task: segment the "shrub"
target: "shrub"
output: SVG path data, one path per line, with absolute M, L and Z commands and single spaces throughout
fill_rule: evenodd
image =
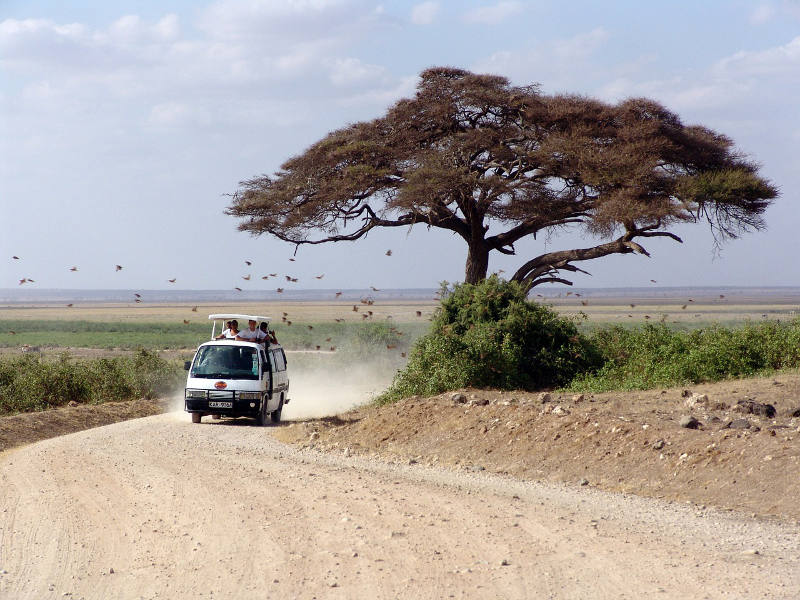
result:
M 408 395 L 431 395 L 451 389 L 469 386 L 530 390 L 567 384 L 577 373 L 599 365 L 599 355 L 592 345 L 579 333 L 574 322 L 561 317 L 549 307 L 528 300 L 520 285 L 493 276 L 477 285 L 459 284 L 451 290 L 444 287 L 442 300 L 435 314 L 430 332 L 418 340 L 412 349 L 406 368 L 397 374 L 390 389 L 377 399 L 379 403 L 389 402 Z
M 77 361 L 65 352 L 56 360 L 48 360 L 38 355 L 30 354 L 0 360 L 0 415 L 45 409 L 65 404 L 71 401 L 86 403 L 127 400 L 142 397 L 151 398 L 170 391 L 178 386 L 183 377 L 183 372 L 178 365 L 164 360 L 154 352 L 140 350 L 133 356 Z
M 748 323 L 738 328 L 715 326 L 686 332 L 673 330 L 662 324 L 632 329 L 613 327 L 598 331 L 590 338 L 603 356 L 603 366 L 597 370 L 580 374 L 571 382 L 570 388 L 591 391 L 605 391 L 617 389 L 641 389 L 672 386 L 756 375 L 786 368 L 800 367 L 800 319 L 789 322 Z

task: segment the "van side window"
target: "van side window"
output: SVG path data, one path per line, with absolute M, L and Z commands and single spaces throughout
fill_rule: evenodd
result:
M 286 370 L 286 364 L 283 358 L 282 351 L 274 350 L 270 353 L 273 355 L 273 358 L 276 371 L 282 371 Z
M 270 369 L 272 372 L 276 372 L 278 370 L 274 351 L 269 351 L 267 353 L 269 357 L 270 365 Z

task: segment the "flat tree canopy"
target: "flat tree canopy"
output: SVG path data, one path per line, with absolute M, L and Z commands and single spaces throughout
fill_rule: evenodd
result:
M 436 67 L 422 72 L 415 97 L 398 101 L 383 117 L 351 125 L 327 135 L 300 155 L 289 159 L 274 176 L 261 176 L 242 182 L 226 212 L 241 219 L 238 229 L 256 234 L 268 233 L 296 245 L 358 240 L 375 227 L 402 227 L 418 224 L 450 230 L 467 243 L 466 282 L 475 283 L 486 277 L 490 251 L 515 255 L 515 243 L 524 237 L 552 233 L 567 227 L 580 227 L 592 243 L 583 248 L 563 249 L 525 258 L 513 277 L 528 289 L 545 282 L 567 283 L 565 272 L 582 271 L 574 263 L 617 253 L 648 253 L 640 242 L 652 237 L 667 237 L 681 241 L 669 228 L 681 222 L 708 222 L 717 245 L 744 232 L 764 228 L 763 212 L 778 194 L 776 187 L 758 174 L 758 166 L 735 148 L 732 139 L 702 126 L 684 125 L 678 117 L 653 99 L 632 98 L 613 105 L 580 95 L 543 95 L 537 86 L 512 86 L 505 77 L 475 74 L 461 69 Z

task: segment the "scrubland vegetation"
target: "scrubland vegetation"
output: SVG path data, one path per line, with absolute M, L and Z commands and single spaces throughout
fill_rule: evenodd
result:
M 757 375 L 800 367 L 800 319 L 749 321 L 736 325 L 708 324 L 688 331 L 670 323 L 621 326 L 595 323 L 584 317 L 562 317 L 548 304 L 528 300 L 521 286 L 492 277 L 478 285 L 443 286 L 442 299 L 431 323 L 423 319 L 395 324 L 391 319 L 359 322 L 313 321 L 275 324 L 281 342 L 287 350 L 320 350 L 325 353 L 293 354 L 289 361 L 297 372 L 322 365 L 331 372 L 365 364 L 384 373 L 396 373 L 393 383 L 377 400 L 381 404 L 412 395 L 426 396 L 464 387 L 535 390 L 556 388 L 594 392 L 675 386 Z M 209 338 L 209 323 L 110 323 L 90 321 L 24 320 L 0 322 L 0 346 L 40 346 L 133 349 L 134 353 L 115 358 L 81 359 L 66 353 L 56 358 L 31 353 L 0 358 L 0 415 L 48 408 L 71 402 L 90 403 L 155 396 L 179 388 L 185 375 L 181 361 L 164 359 L 157 351 L 167 349 L 186 349 L 186 359 L 197 344 Z
M 665 324 L 647 324 L 636 327 L 608 326 L 596 329 L 591 333 L 581 333 L 574 319 L 561 317 L 548 306 L 526 300 L 521 286 L 492 277 L 477 285 L 461 284 L 445 291 L 430 332 L 419 340 L 412 350 L 407 367 L 396 376 L 391 387 L 377 399 L 380 404 L 411 395 L 431 395 L 463 387 L 485 387 L 532 390 L 559 387 L 580 391 L 603 391 L 663 387 L 758 375 L 800 366 L 800 320 L 747 323 L 739 327 L 710 326 L 689 331 L 674 329 Z
M 126 400 L 142 397 L 152 398 L 176 389 L 184 373 L 175 362 L 166 361 L 153 352 L 141 349 L 132 356 L 83 360 L 77 360 L 65 353 L 55 360 L 48 360 L 35 353 L 3 358 L 0 362 L 0 415 L 52 408 L 74 401 L 81 403 L 95 403 Z

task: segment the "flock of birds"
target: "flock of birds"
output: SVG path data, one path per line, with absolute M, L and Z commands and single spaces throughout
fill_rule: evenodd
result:
M 363 305 L 368 307 L 374 305 L 375 301 L 373 297 L 365 297 L 360 299 L 360 305 L 354 304 L 352 308 L 352 312 L 360 313 L 362 320 L 366 320 L 374 317 L 374 311 L 370 309 L 359 312 Z M 292 325 L 288 312 L 283 312 L 281 322 L 288 326 Z M 36 282 L 31 277 L 25 277 L 19 280 L 19 285 L 23 285 Z M 299 278 L 288 275 L 283 275 L 287 283 L 298 283 Z M 271 273 L 261 276 L 261 280 L 268 280 L 272 278 L 279 278 L 278 273 Z M 141 293 L 134 292 L 134 303 L 144 303 Z M 389 331 L 398 336 L 402 336 L 403 332 L 392 326 Z M 115 273 L 124 270 L 124 265 L 114 264 Z M 393 350 L 397 348 L 397 344 L 386 344 L 387 350 Z M 343 291 L 338 291 L 333 294 L 335 299 L 342 297 Z M 248 274 L 240 277 L 246 281 L 251 281 L 252 275 Z M 244 260 L 244 264 L 249 268 L 253 265 L 252 260 Z M 173 284 L 177 282 L 177 277 L 166 279 L 168 283 Z M 286 287 L 277 287 L 276 292 L 281 293 L 285 292 Z M 68 271 L 75 272 L 79 270 L 77 266 L 71 266 Z M 314 276 L 318 280 L 323 280 L 325 273 Z M 233 289 L 240 293 L 244 290 L 240 287 L 235 285 Z M 422 311 L 415 310 L 416 317 L 423 317 Z M 369 288 L 374 292 L 382 291 L 373 285 Z M 314 349 L 321 351 L 323 345 L 317 344 Z M 392 250 L 387 250 L 384 256 L 392 256 Z M 333 319 L 338 323 L 345 322 L 344 318 Z M 329 351 L 336 352 L 336 346 L 329 346 Z M 190 311 L 198 312 L 198 306 L 193 306 Z M 183 318 L 183 324 L 188 325 L 191 321 Z M 19 256 L 13 255 L 12 260 L 21 260 Z M 69 308 L 74 307 L 74 303 L 65 304 Z M 329 337 L 324 341 L 328 344 L 333 338 Z M 296 258 L 289 258 L 289 262 L 295 262 Z M 313 325 L 307 325 L 309 330 L 313 330 Z M 401 352 L 402 357 L 406 357 L 406 352 Z M 392 315 L 387 315 L 386 319 L 391 319 Z M 17 333 L 13 331 L 9 331 L 13 335 Z

